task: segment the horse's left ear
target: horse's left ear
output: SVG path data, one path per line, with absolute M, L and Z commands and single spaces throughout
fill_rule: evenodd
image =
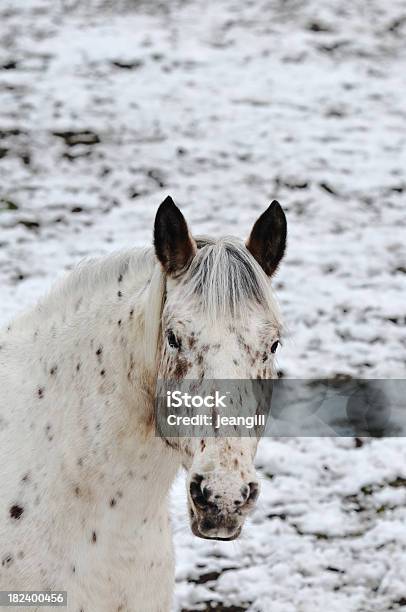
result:
M 285 252 L 287 232 L 287 224 L 285 215 L 283 209 L 275 199 L 263 214 L 258 219 L 255 223 L 246 244 L 247 248 L 263 269 L 268 276 L 272 276 L 276 270 Z
M 197 251 L 197 246 L 189 231 L 187 224 L 183 215 L 169 195 L 161 204 L 158 209 L 155 220 L 154 229 L 154 243 L 156 255 L 167 274 L 173 277 L 178 277 L 186 270 Z

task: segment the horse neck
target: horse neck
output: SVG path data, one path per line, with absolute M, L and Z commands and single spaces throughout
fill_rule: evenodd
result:
M 49 422 L 51 413 L 64 424 L 62 443 L 64 458 L 64 469 L 68 471 L 72 481 L 83 479 L 84 466 L 92 482 L 99 476 L 105 484 L 97 489 L 103 496 L 115 484 L 132 479 L 139 498 L 134 507 L 139 507 L 140 489 L 148 487 L 148 495 L 144 501 L 163 500 L 176 472 L 176 462 L 162 440 L 155 436 L 154 417 L 154 402 L 156 377 L 155 352 L 147 358 L 144 348 L 157 340 L 145 338 L 160 324 L 152 325 L 149 315 L 157 317 L 159 296 L 152 294 L 158 290 L 152 283 L 157 266 L 148 266 L 143 258 L 131 265 L 127 264 L 89 290 L 85 281 L 104 273 L 96 270 L 78 282 L 73 278 L 46 302 L 40 305 L 35 316 L 32 344 L 38 365 L 38 398 Z

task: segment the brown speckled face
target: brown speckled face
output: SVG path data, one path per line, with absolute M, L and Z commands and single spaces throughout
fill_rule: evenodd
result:
M 198 382 L 233 379 L 241 381 L 277 377 L 274 361 L 280 338 L 280 323 L 269 285 L 269 277 L 274 273 L 284 252 L 286 235 L 286 222 L 284 214 L 278 203 L 274 202 L 255 224 L 246 245 L 234 239 L 204 240 L 196 241 L 192 238 L 182 214 L 168 197 L 158 210 L 154 235 L 156 253 L 165 273 L 166 287 L 165 307 L 162 314 L 158 379 L 179 383 L 186 380 L 194 380 Z M 257 445 L 256 435 L 229 438 L 219 437 L 218 433 L 204 438 L 192 437 L 165 438 L 166 443 L 181 454 L 183 463 L 188 472 L 187 487 L 191 529 L 196 536 L 209 539 L 232 540 L 239 536 L 245 519 L 255 504 L 260 490 L 253 463 Z M 244 395 L 240 393 L 229 408 L 236 417 L 243 413 Z
M 258 304 L 247 305 L 250 315 L 244 319 L 236 318 L 214 323 L 206 316 L 199 297 L 186 301 L 182 284 L 170 282 L 162 322 L 161 355 L 158 375 L 160 379 L 175 381 L 180 384 L 186 379 L 201 382 L 208 380 L 272 378 L 276 375 L 274 359 L 279 340 L 279 330 L 276 324 Z M 229 540 L 234 539 L 240 534 L 244 520 L 255 504 L 259 491 L 259 486 L 253 464 L 257 443 L 257 437 L 231 438 L 221 438 L 212 436 L 203 438 L 188 437 L 166 440 L 181 453 L 183 465 L 188 471 L 189 510 L 192 532 L 199 537 Z M 232 405 L 232 414 L 239 415 L 244 413 L 244 397 L 240 396 Z M 213 424 L 217 421 L 216 408 L 212 408 Z
M 250 315 L 243 320 L 234 320 L 214 323 L 204 318 L 204 314 L 199 308 L 199 298 L 196 297 L 192 316 L 190 309 L 183 306 L 182 289 L 176 289 L 168 296 L 163 318 L 161 356 L 158 376 L 163 379 L 179 381 L 186 379 L 239 379 L 276 378 L 275 358 L 280 341 L 280 330 L 257 305 L 252 305 Z

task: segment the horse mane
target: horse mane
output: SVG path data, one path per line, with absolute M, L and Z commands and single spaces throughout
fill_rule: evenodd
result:
M 144 323 L 144 348 L 146 363 L 154 369 L 156 365 L 157 352 L 161 328 L 161 316 L 163 307 L 165 290 L 165 277 L 161 266 L 156 257 L 153 246 L 119 251 L 101 260 L 97 258 L 81 262 L 74 271 L 61 286 L 62 292 L 68 295 L 73 289 L 76 293 L 79 287 L 81 291 L 88 290 L 94 291 L 97 285 L 105 285 L 121 276 L 131 278 L 134 288 L 149 286 L 148 290 L 142 293 L 138 307 L 138 313 L 143 315 L 142 319 Z
M 49 317 L 63 305 L 68 308 L 79 300 L 83 301 L 87 298 L 93 299 L 98 291 L 117 281 L 121 277 L 130 278 L 135 291 L 149 282 L 153 273 L 156 268 L 161 269 L 152 247 L 140 248 L 134 248 L 117 251 L 106 256 L 85 258 L 81 261 L 71 270 L 62 274 L 45 295 L 40 298 L 35 307 L 27 309 L 14 319 L 13 326 L 22 327 L 33 322 L 31 321 L 36 318 L 40 319 Z
M 136 248 L 117 251 L 105 257 L 90 258 L 86 258 L 79 263 L 68 275 L 61 279 L 60 283 L 51 291 L 50 298 L 54 293 L 59 297 L 67 296 L 81 292 L 93 293 L 98 286 L 104 286 L 111 281 L 115 281 L 120 276 L 124 277 L 128 275 L 132 278 L 141 283 L 149 278 L 151 272 L 156 260 L 153 250 L 150 246 L 145 248 Z

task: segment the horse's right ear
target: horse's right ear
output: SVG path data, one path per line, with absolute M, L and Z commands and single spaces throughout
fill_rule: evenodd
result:
M 196 243 L 191 236 L 186 222 L 183 215 L 169 195 L 161 204 L 158 209 L 155 220 L 154 229 L 154 243 L 156 255 L 167 274 L 173 277 L 178 277 L 186 270 L 197 251 Z

